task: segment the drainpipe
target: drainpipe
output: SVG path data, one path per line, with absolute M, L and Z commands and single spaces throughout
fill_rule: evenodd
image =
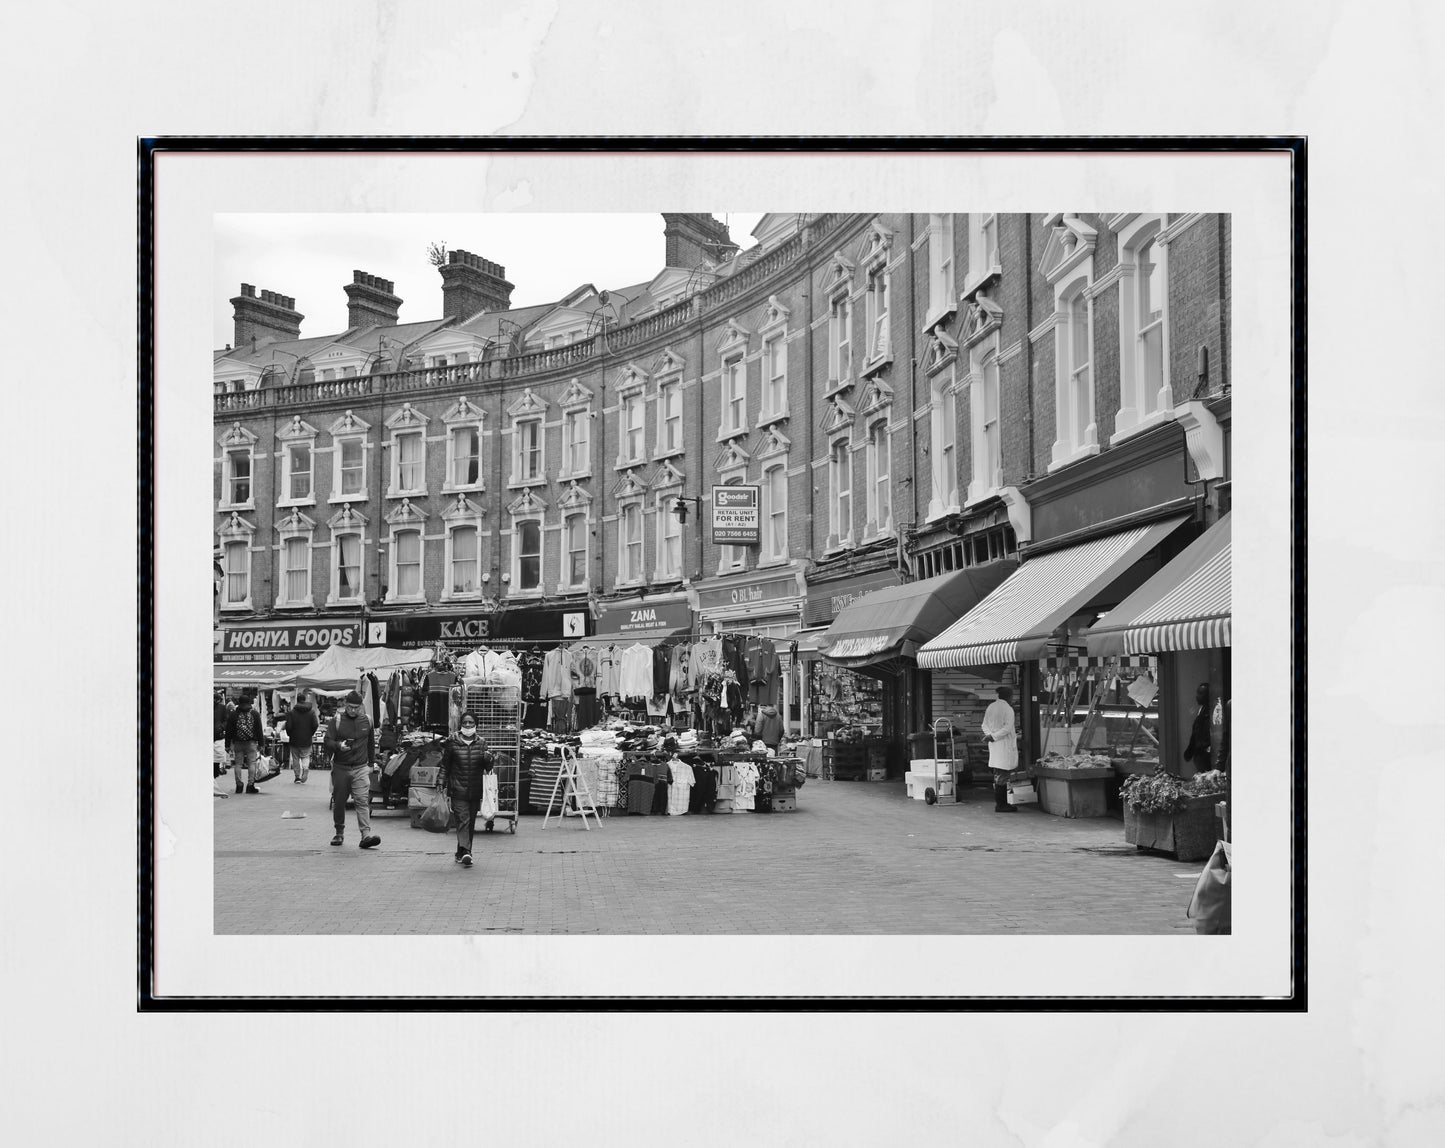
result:
M 916 253 L 913 246 L 916 229 L 916 216 L 910 212 L 909 219 L 909 312 L 910 324 L 909 333 L 910 355 L 909 359 L 910 413 L 909 424 L 910 459 L 911 525 L 915 527 L 918 521 L 917 474 L 917 423 L 912 416 L 918 409 L 917 402 L 916 373 L 919 360 L 917 356 L 915 268 Z M 900 567 L 905 566 L 901 530 L 896 530 L 897 553 Z M 911 577 L 911 562 L 907 567 Z
M 813 463 L 815 448 L 815 424 L 814 397 L 816 389 L 814 335 L 812 324 L 814 315 L 814 265 L 811 251 L 808 258 L 808 291 L 805 296 L 807 328 L 808 334 L 805 353 L 808 384 L 806 391 L 806 413 L 808 432 L 807 441 L 805 485 L 808 493 L 809 510 L 808 515 L 808 553 L 812 553 L 814 524 L 816 520 L 816 493 Z M 812 237 L 809 233 L 808 238 L 810 248 Z
M 1034 386 L 1033 375 L 1034 357 L 1029 334 L 1033 328 L 1032 317 L 1032 233 L 1029 213 L 1022 215 L 1024 223 L 1024 265 L 1023 272 L 1024 294 L 1024 329 L 1022 353 L 1024 357 L 1025 369 L 1026 402 L 1024 408 L 1028 439 L 1028 464 L 1024 474 L 1030 475 L 1034 472 L 1035 460 L 1035 437 L 1033 412 L 1034 400 Z

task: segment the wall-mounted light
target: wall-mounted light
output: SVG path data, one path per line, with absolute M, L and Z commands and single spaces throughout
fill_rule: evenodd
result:
M 680 524 L 686 525 L 689 503 L 696 504 L 699 517 L 701 517 L 703 500 L 699 497 L 678 496 L 675 500 L 672 509 Z

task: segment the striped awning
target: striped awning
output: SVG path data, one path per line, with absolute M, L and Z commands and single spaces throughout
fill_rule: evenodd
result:
M 1053 633 L 1077 611 L 1099 595 L 1128 568 L 1186 520 L 1178 516 L 1075 545 L 1028 560 L 973 609 L 937 637 L 923 645 L 917 659 L 921 669 L 937 669 L 1013 663 L 1043 657 Z
M 1231 518 L 1226 514 L 1186 549 L 1088 631 L 1086 638 L 1090 656 L 1105 656 L 1143 654 L 1226 647 L 1231 645 Z

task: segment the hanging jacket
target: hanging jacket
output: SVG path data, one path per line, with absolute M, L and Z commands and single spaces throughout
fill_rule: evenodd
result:
M 487 748 L 485 739 L 479 735 L 470 742 L 464 741 L 460 736 L 448 739 L 440 763 L 438 784 L 445 786 L 450 796 L 475 801 L 481 800 L 484 774 L 493 770 L 494 758 Z

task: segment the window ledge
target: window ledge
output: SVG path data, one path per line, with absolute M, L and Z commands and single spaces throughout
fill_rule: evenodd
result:
M 273 608 L 279 610 L 299 610 L 313 608 L 313 602 L 309 600 L 292 602 L 290 601 L 279 601 L 275 603 Z
M 1161 410 L 1118 430 L 1110 438 L 1108 443 L 1112 446 L 1165 423 L 1176 421 L 1178 412 L 1173 408 Z
M 658 449 L 653 455 L 653 461 L 659 461 L 680 456 L 685 454 L 685 448 L 681 447 L 675 447 L 670 449 Z
M 246 511 L 255 511 L 256 505 L 253 501 L 245 503 L 228 503 L 222 502 L 217 504 L 217 508 L 218 512 Z
M 855 385 L 855 379 L 851 375 L 838 379 L 831 379 L 827 382 L 823 396 L 825 399 L 841 393 Z
M 1003 487 L 999 485 L 991 485 L 976 493 L 974 488 L 971 484 L 968 496 L 964 505 L 971 507 L 999 495 Z
M 480 591 L 454 592 L 443 592 L 439 597 L 439 602 L 452 602 L 457 601 L 468 602 L 472 602 L 481 600 L 484 592 Z
M 479 484 L 460 485 L 444 484 L 441 488 L 441 493 L 485 493 L 485 484 L 477 483 Z
M 564 472 L 559 473 L 557 477 L 558 482 L 575 482 L 589 480 L 593 477 L 590 469 L 576 473 Z
M 960 300 L 970 300 L 983 287 L 996 277 L 1001 277 L 1001 268 L 1000 264 L 995 264 L 969 279 L 960 295 Z
M 276 503 L 276 509 L 315 506 L 315 500 L 314 496 L 297 499 L 283 499 Z
M 384 597 L 383 602 L 387 604 L 406 604 L 410 605 L 417 604 L 426 605 L 426 599 L 424 595 L 404 596 L 388 596 Z
M 365 493 L 355 493 L 330 496 L 327 500 L 329 504 L 345 504 L 368 501 L 368 495 Z
M 340 606 L 351 607 L 359 607 L 364 605 L 364 599 L 359 597 L 342 599 L 343 598 L 328 597 L 324 604 L 329 607 L 336 607 Z
M 1068 466 L 1099 454 L 1101 448 L 1095 443 L 1076 449 L 1067 456 L 1050 463 L 1047 473 L 1053 473 Z
M 388 499 L 415 498 L 428 496 L 428 492 L 426 488 L 406 490 L 389 489 L 383 496 Z
M 959 514 L 962 510 L 955 494 L 955 500 L 947 504 L 938 504 L 935 510 L 935 504 L 931 503 L 928 511 L 925 517 L 925 521 L 930 524 L 938 524 L 951 515 Z
M 223 604 L 219 607 L 222 612 L 240 612 L 251 611 L 253 608 L 249 600 L 243 602 Z
M 788 408 L 784 407 L 780 410 L 760 414 L 756 421 L 757 428 L 761 429 L 776 423 L 787 421 L 791 418 Z
M 544 477 L 525 479 L 518 479 L 514 477 L 508 481 L 507 486 L 512 489 L 531 488 L 546 486 L 548 480 Z
M 749 433 L 749 427 L 745 424 L 741 426 L 732 428 L 719 428 L 716 436 L 715 441 L 719 443 L 725 442 L 735 438 L 743 437 Z
M 876 373 L 891 364 L 893 356 L 892 349 L 890 348 L 866 360 L 861 375 L 866 378 Z
M 532 599 L 544 597 L 544 592 L 542 586 L 529 589 L 511 589 L 510 587 L 506 597 L 509 599 Z
M 792 561 L 788 554 L 778 556 L 774 556 L 762 559 L 757 563 L 757 568 L 761 569 L 768 568 L 772 568 L 789 565 Z
M 924 335 L 930 334 L 935 327 L 956 313 L 958 304 L 956 300 L 950 299 L 943 306 L 936 310 L 931 310 L 926 314 L 922 329 Z
M 614 466 L 614 470 L 619 471 L 636 468 L 645 465 L 647 461 L 646 457 L 624 458 L 619 457 L 615 461 Z

